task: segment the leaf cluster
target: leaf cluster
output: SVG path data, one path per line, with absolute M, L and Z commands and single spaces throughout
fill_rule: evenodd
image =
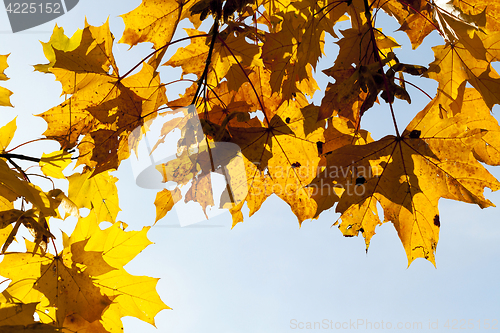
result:
M 321 213 L 334 207 L 341 217 L 334 222 L 346 237 L 363 235 L 367 249 L 377 227 L 389 221 L 394 225 L 405 249 L 409 264 L 418 257 L 434 263 L 441 222 L 437 204 L 442 197 L 474 204 L 484 208 L 494 204 L 484 197 L 484 189 L 499 190 L 500 184 L 482 164 L 500 165 L 500 127 L 490 111 L 499 102 L 500 77 L 491 64 L 499 59 L 499 14 L 494 1 L 453 1 L 443 6 L 427 0 L 348 0 L 297 1 L 143 0 L 139 7 L 122 16 L 126 28 L 119 42 L 134 46 L 140 43 L 152 43 L 153 50 L 133 67 L 121 72 L 113 54 L 114 37 L 107 22 L 98 27 L 87 24 L 70 38 L 58 26 L 42 49 L 49 63 L 36 65 L 36 70 L 56 77 L 67 100 L 38 115 L 49 124 L 44 137 L 59 142 L 61 150 L 37 157 L 18 155 L 9 146 L 16 129 L 15 119 L 0 129 L 0 238 L 5 256 L 0 266 L 0 274 L 11 280 L 2 295 L 0 326 L 10 329 L 86 332 L 110 332 L 121 328 L 120 318 L 129 314 L 151 323 L 157 311 L 167 308 L 155 292 L 156 279 L 129 275 L 122 267 L 148 245 L 147 227 L 141 231 L 125 231 L 125 223 L 116 220 L 119 209 L 113 170 L 133 154 L 153 123 L 162 122 L 161 136 L 152 149 L 162 149 L 170 134 L 179 129 L 182 138 L 177 142 L 177 158 L 154 166 L 165 182 L 175 182 L 175 189 L 159 191 L 155 199 L 156 221 L 164 217 L 180 200 L 197 202 L 205 212 L 215 201 L 211 180 L 214 173 L 222 174 L 228 184 L 219 201 L 232 215 L 233 227 L 244 220 L 242 209 L 245 204 L 253 216 L 271 194 L 277 196 L 287 203 L 299 222 L 318 218 Z M 398 42 L 375 24 L 381 10 L 397 20 L 415 50 L 433 30 L 442 36 L 443 44 L 433 48 L 435 60 L 426 66 L 403 63 L 397 57 Z M 383 99 L 391 116 L 394 133 L 375 141 L 361 125 L 362 116 Z M 319 106 L 309 101 L 320 88 L 314 77 L 318 62 L 325 53 L 325 34 L 334 38 L 339 50 L 330 68 L 323 71 L 330 79 Z M 418 97 L 429 96 L 429 104 L 403 129 L 397 121 L 396 98 L 411 103 L 409 85 L 417 88 Z M 39 164 L 43 177 L 68 179 L 69 189 L 43 190 L 31 181 L 17 160 Z M 47 248 L 54 238 L 49 221 L 72 215 L 79 220 L 72 236 L 63 235 L 64 250 L 51 253 Z M 6 252 L 22 225 L 33 233 L 33 241 L 26 241 L 26 252 Z M 424 77 L 438 81 L 437 93 L 429 93 L 412 83 L 412 77 Z M 166 91 L 170 85 L 188 81 L 189 87 L 175 100 L 167 100 Z M 193 24 L 184 37 L 177 37 L 179 23 L 187 18 Z M 163 65 L 182 69 L 179 79 L 162 73 Z M 186 39 L 190 42 L 167 59 L 167 49 Z M 0 105 L 9 106 L 10 91 L 0 87 Z M 7 56 L 0 56 L 0 80 L 6 80 Z M 336 33 L 336 23 L 349 19 L 351 27 Z M 80 171 L 69 175 L 66 169 L 73 161 Z M 203 21 L 212 26 L 208 32 L 199 30 Z M 113 224 L 103 231 L 99 226 L 103 220 Z M 41 320 L 35 324 L 33 317 L 35 311 Z M 66 216 L 61 216 L 58 208 L 64 208 Z M 82 208 L 91 212 L 81 217 Z

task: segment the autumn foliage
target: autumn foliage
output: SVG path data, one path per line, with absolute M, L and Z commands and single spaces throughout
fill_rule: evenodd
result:
M 0 128 L 0 242 L 3 246 L 0 274 L 11 281 L 0 297 L 0 332 L 36 330 L 46 332 L 113 332 L 122 330 L 121 316 L 134 316 L 152 324 L 158 311 L 168 308 L 156 293 L 157 278 L 130 275 L 123 267 L 150 243 L 146 236 L 149 226 L 140 231 L 126 231 L 126 224 L 118 220 L 118 195 L 112 171 L 132 155 L 154 121 L 164 122 L 161 135 L 153 149 L 161 149 L 171 132 L 180 130 L 177 159 L 155 166 L 165 181 L 176 182 L 176 189 L 159 191 L 155 201 L 157 222 L 180 200 L 198 202 L 204 211 L 215 202 L 210 180 L 212 173 L 222 173 L 228 185 L 219 202 L 232 213 L 233 227 L 244 219 L 241 209 L 246 204 L 252 216 L 273 193 L 288 204 L 300 223 L 334 207 L 341 217 L 334 222 L 345 236 L 364 236 L 367 249 L 378 225 L 392 221 L 404 246 L 409 264 L 418 257 L 434 263 L 440 227 L 438 204 L 440 197 L 488 207 L 494 204 L 483 196 L 484 189 L 499 190 L 500 184 L 483 165 L 500 165 L 500 128 L 490 109 L 500 102 L 500 77 L 491 64 L 500 58 L 500 8 L 494 0 L 456 0 L 445 4 L 424 0 L 247 1 L 195 0 L 143 0 L 141 6 L 122 16 L 126 27 L 119 42 L 134 46 L 140 43 L 151 43 L 154 49 L 132 68 L 119 69 L 113 55 L 114 38 L 107 23 L 97 27 L 88 24 L 69 38 L 57 25 L 50 40 L 42 44 L 48 62 L 34 67 L 59 81 L 67 100 L 38 115 L 48 123 L 45 138 L 58 141 L 61 150 L 37 156 L 18 155 L 9 144 L 16 132 L 16 119 Z M 433 48 L 435 60 L 427 66 L 402 63 L 397 57 L 399 42 L 375 25 L 380 9 L 399 22 L 415 50 L 431 32 L 437 31 L 444 44 Z M 395 98 L 411 103 L 412 98 L 407 89 L 417 75 L 438 81 L 438 89 L 433 97 L 420 86 L 417 98 L 429 98 L 429 104 L 403 129 L 398 126 Z M 392 117 L 394 132 L 376 141 L 360 126 L 363 115 L 376 103 L 384 104 Z M 316 66 L 324 53 L 326 33 L 332 36 L 340 48 L 337 57 L 325 72 L 332 81 L 320 89 L 324 95 L 320 106 L 309 101 L 320 88 L 315 79 Z M 39 164 L 39 174 L 49 178 L 67 178 L 68 189 L 41 189 L 17 162 Z M 52 247 L 51 219 L 64 219 L 71 215 L 79 220 L 72 235 L 63 235 L 63 250 Z M 8 252 L 20 227 L 29 229 L 34 239 L 25 241 L 26 252 Z M 167 100 L 166 90 L 178 81 L 191 84 L 177 100 Z M 160 65 L 182 68 L 182 77 L 159 76 Z M 10 106 L 10 91 L 0 86 L 0 106 Z M 187 37 L 177 37 L 178 24 L 187 18 L 192 27 L 185 30 Z M 166 51 L 181 41 L 190 41 L 167 60 Z M 7 56 L 0 56 L 0 80 L 6 80 Z M 351 27 L 336 34 L 334 28 L 337 22 L 350 20 Z M 203 20 L 211 24 L 209 31 L 198 31 Z M 231 143 L 240 149 L 226 151 L 224 143 Z M 192 125 L 192 119 L 200 119 L 202 130 Z M 237 158 L 243 161 L 243 169 L 231 163 Z M 101 222 L 112 222 L 112 226 L 101 230 Z M 179 188 L 190 187 L 183 199 Z

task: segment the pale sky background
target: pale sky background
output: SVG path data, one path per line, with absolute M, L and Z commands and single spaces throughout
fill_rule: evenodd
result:
M 126 267 L 131 274 L 159 277 L 158 290 L 161 297 L 173 310 L 163 310 L 156 318 L 157 328 L 133 318 L 124 318 L 125 332 L 275 333 L 305 331 L 329 331 L 325 329 L 309 330 L 293 329 L 295 323 L 331 321 L 340 323 L 359 320 L 370 321 L 373 325 L 390 322 L 394 331 L 415 332 L 448 332 L 457 319 L 457 329 L 464 321 L 474 324 L 474 332 L 496 319 L 498 332 L 500 317 L 500 225 L 498 208 L 481 209 L 476 206 L 448 200 L 440 200 L 441 231 L 436 257 L 437 269 L 429 262 L 419 258 L 408 269 L 405 252 L 392 224 L 387 223 L 378 228 L 367 255 L 362 237 L 344 238 L 339 230 L 331 226 L 339 216 L 333 210 L 323 213 L 318 220 L 304 222 L 300 228 L 288 205 L 275 197 L 270 197 L 256 214 L 231 230 L 231 216 L 227 213 L 191 227 L 181 228 L 174 212 L 170 212 L 147 235 L 155 244 L 150 246 Z M 0 10 L 0 54 L 11 53 L 6 73 L 11 79 L 0 84 L 14 92 L 11 99 L 15 108 L 0 108 L 0 127 L 18 115 L 18 131 L 11 146 L 40 136 L 47 126 L 43 119 L 31 115 L 41 113 L 60 103 L 60 84 L 50 75 L 33 72 L 31 65 L 46 62 L 39 40 L 48 42 L 56 21 L 70 36 L 78 28 L 83 28 L 85 15 L 91 25 L 101 25 L 109 15 L 111 29 L 118 41 L 125 26 L 118 16 L 137 7 L 141 1 L 111 1 L 81 0 L 77 7 L 60 18 L 25 32 L 12 34 L 5 10 Z M 155 212 L 153 203 L 156 191 L 136 187 L 129 161 L 125 161 L 117 174 L 121 212 L 118 217 L 136 231 L 154 222 Z M 406 34 L 399 32 L 394 35 L 399 43 L 408 48 L 395 51 L 401 62 L 415 62 L 426 65 L 435 58 L 429 47 L 441 42 L 437 33 L 427 38 L 417 52 L 411 52 Z M 383 105 L 369 110 L 363 118 L 362 127 L 371 131 L 375 139 L 394 133 L 388 107 Z M 429 100 L 417 91 L 409 89 L 414 103 L 399 102 L 394 106 L 401 130 Z M 150 45 L 144 44 L 127 51 L 128 45 L 116 44 L 115 53 L 121 72 L 125 72 L 150 51 Z M 36 156 L 56 150 L 58 144 L 33 143 L 15 152 Z M 338 48 L 329 41 L 326 51 L 330 54 L 318 69 L 332 66 Z M 179 72 L 163 66 L 161 73 L 164 82 L 178 78 Z M 394 329 L 398 323 L 422 322 L 423 329 Z M 418 81 L 410 78 L 432 94 L 437 85 L 429 80 Z M 486 190 L 486 197 L 500 205 L 500 194 Z M 174 99 L 181 91 L 168 86 L 169 99 Z M 325 88 L 327 77 L 318 73 L 318 84 Z M 74 222 L 62 222 L 60 227 L 69 232 Z M 390 33 L 398 28 L 395 23 L 383 30 Z M 369 332 L 378 330 L 359 325 L 358 330 Z M 500 169 L 489 168 L 499 178 Z M 438 329 L 429 329 L 429 321 L 437 325 Z M 319 103 L 322 93 L 318 91 L 315 101 Z

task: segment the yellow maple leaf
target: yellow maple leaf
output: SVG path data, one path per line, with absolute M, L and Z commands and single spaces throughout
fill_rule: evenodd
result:
M 88 332 L 108 332 L 123 329 L 120 318 L 124 316 L 134 316 L 154 325 L 154 317 L 160 310 L 169 308 L 161 301 L 155 290 L 158 279 L 147 277 L 130 275 L 123 267 L 147 246 L 152 243 L 146 237 L 149 226 L 140 231 L 124 231 L 121 227 L 122 223 L 118 222 L 103 230 L 99 229 L 97 215 L 92 210 L 87 218 L 80 218 L 71 237 L 63 235 L 64 250 L 57 255 L 43 254 L 38 251 L 34 253 L 6 253 L 0 267 L 2 275 L 12 280 L 1 296 L 7 304 L 5 311 L 11 311 L 20 302 L 34 305 L 42 323 L 55 328 L 64 328 L 71 331 Z M 31 322 L 26 320 L 27 314 L 2 323 L 6 325 L 28 325 L 34 321 L 31 311 Z M 26 242 L 28 251 L 33 251 L 34 244 Z
M 95 285 L 99 287 L 104 294 L 113 299 L 113 302 L 103 315 L 104 319 L 102 323 L 107 330 L 115 322 L 120 322 L 120 318 L 124 316 L 134 316 L 153 325 L 155 315 L 163 309 L 170 309 L 161 300 L 155 290 L 158 279 L 144 276 L 132 276 L 122 268 L 152 242 L 148 240 L 146 235 L 150 227 L 145 227 L 140 231 L 123 231 L 120 221 L 101 231 L 98 225 L 97 215 L 91 211 L 88 217 L 81 219 L 71 237 L 65 241 L 68 246 L 81 243 L 83 239 L 87 239 L 85 250 L 100 254 L 102 260 L 116 269 L 104 273 L 94 280 Z
M 242 154 L 260 170 L 265 170 L 271 180 L 270 185 L 265 185 L 258 172 L 252 173 L 259 178 L 256 180 L 264 186 L 270 186 L 271 192 L 277 195 L 290 205 L 292 210 L 300 222 L 309 218 L 313 218 L 316 211 L 316 204 L 311 198 L 311 191 L 305 187 L 315 176 L 319 158 L 317 142 L 324 142 L 323 131 L 321 124 L 316 122 L 318 110 L 310 109 L 306 111 L 301 109 L 309 104 L 302 95 L 303 100 L 291 101 L 281 106 L 268 125 L 263 124 L 256 126 L 260 121 L 254 117 L 237 127 L 228 127 L 233 142 L 239 145 Z M 253 185 L 254 177 L 250 176 L 244 184 L 249 190 Z M 265 194 L 268 190 L 262 188 L 258 191 Z M 237 188 L 242 185 L 235 184 L 231 187 Z M 268 196 L 260 194 L 260 198 Z
M 409 264 L 418 257 L 426 258 L 435 264 L 434 255 L 439 235 L 440 219 L 437 207 L 440 197 L 478 204 L 482 208 L 494 205 L 483 197 L 483 191 L 486 186 L 495 191 L 500 188 L 500 183 L 473 157 L 472 150 L 487 132 L 481 128 L 482 123 L 474 124 L 474 120 L 464 115 L 458 115 L 447 118 L 439 116 L 445 101 L 449 101 L 449 97 L 440 93 L 408 126 L 401 138 L 390 136 L 365 145 L 350 145 L 339 148 L 327 156 L 327 166 L 315 181 L 322 180 L 331 187 L 338 186 L 344 190 L 336 210 L 342 214 L 340 228 L 348 237 L 362 232 L 367 240 L 367 246 L 376 226 L 380 224 L 375 205 L 378 201 L 384 210 L 384 222 L 391 221 L 395 227 L 406 251 Z
M 401 26 L 398 30 L 404 31 L 408 36 L 411 42 L 413 49 L 416 49 L 431 32 L 435 30 L 435 26 L 433 22 L 433 13 L 431 4 L 424 0 L 417 0 L 415 1 L 408 1 L 403 3 L 402 1 L 388 1 L 383 3 L 381 8 L 390 15 L 396 18 Z
M 465 88 L 465 83 L 458 89 L 464 93 L 459 94 L 460 98 L 450 103 L 448 107 L 449 112 L 444 113 L 448 116 L 459 114 L 468 118 L 467 124 L 469 130 L 476 128 L 488 131 L 480 138 L 482 139 L 475 142 L 473 146 L 473 152 L 476 159 L 490 165 L 500 165 L 500 127 L 495 117 L 491 115 L 490 110 L 482 98 L 479 92 L 472 88 Z
M 329 9 L 327 1 L 303 1 L 295 2 L 282 10 L 284 11 L 275 14 L 280 23 L 269 32 L 265 32 L 265 40 L 262 50 L 262 56 L 267 68 L 271 70 L 271 85 L 274 92 L 278 92 L 284 95 L 284 99 L 290 99 L 294 93 L 299 91 L 312 97 L 318 88 L 311 71 L 316 69 L 317 62 L 324 52 L 324 36 L 326 32 L 335 37 L 337 37 L 332 27 L 343 15 L 348 8 L 343 4 Z
M 490 62 L 488 61 L 475 58 L 461 43 L 457 42 L 453 44 L 447 43 L 446 45 L 433 47 L 435 55 L 435 59 L 429 66 L 426 76 L 439 82 L 439 89 L 453 99 L 458 98 L 458 89 L 461 84 L 466 81 L 476 88 L 481 94 L 484 100 L 491 110 L 494 104 L 499 104 L 500 100 L 496 92 L 500 89 L 500 77 L 497 72 L 493 69 Z
M 76 173 L 68 177 L 69 184 L 68 193 L 68 198 L 74 202 L 77 207 L 92 209 L 94 214 L 97 214 L 99 221 L 104 221 L 115 222 L 117 214 L 120 210 L 118 203 L 118 196 L 117 189 L 115 184 L 118 179 L 112 176 L 107 172 L 101 173 L 91 177 L 92 173 L 89 169 L 81 174 Z
M 103 311 L 111 304 L 112 300 L 101 293 L 100 289 L 94 285 L 93 279 L 89 273 L 99 271 L 114 270 L 108 265 L 97 254 L 84 251 L 84 240 L 81 244 L 75 244 L 71 249 L 67 248 L 57 256 L 51 254 L 33 253 L 6 253 L 0 265 L 1 274 L 12 280 L 8 287 L 2 294 L 6 299 L 26 303 L 38 302 L 37 310 L 42 313 L 46 310 L 50 311 L 55 309 L 55 317 L 49 319 L 41 318 L 43 322 L 47 323 L 51 322 L 60 328 L 66 317 L 74 313 L 78 313 L 88 321 L 92 322 L 99 319 Z M 81 262 L 73 261 L 73 255 L 80 255 Z M 33 249 L 34 244 L 27 242 L 28 251 Z M 88 267 L 89 272 L 85 272 Z
M 199 171 L 199 167 L 196 162 L 196 158 L 197 154 L 192 160 L 187 151 L 185 151 L 175 159 L 171 160 L 166 163 L 157 165 L 155 167 L 161 174 L 165 183 L 170 181 L 175 182 L 179 185 L 184 185 L 188 183 Z
M 70 238 L 64 237 L 65 248 L 82 241 L 86 241 L 85 250 L 88 251 L 98 252 L 104 261 L 115 268 L 119 268 L 125 265 L 138 255 L 144 248 L 152 243 L 148 240 L 146 235 L 151 227 L 145 227 L 140 231 L 123 231 L 121 222 L 116 222 L 109 227 L 103 230 L 100 229 L 98 221 L 98 214 L 93 211 L 85 218 L 80 218 Z
M 191 16 L 190 11 L 192 7 L 197 1 L 179 0 L 169 0 L 165 1 L 159 0 L 143 0 L 140 6 L 128 13 L 121 15 L 125 23 L 125 30 L 122 37 L 119 42 L 128 44 L 132 46 L 142 42 L 149 42 L 153 43 L 155 49 L 158 49 L 170 42 L 180 21 L 188 17 L 196 27 L 200 25 L 199 15 Z
M 173 207 L 175 203 L 181 199 L 180 190 L 176 188 L 173 192 L 165 189 L 157 193 L 154 203 L 156 207 L 156 215 L 155 224 L 159 220 L 163 218 Z
M 211 178 L 211 174 L 205 174 L 201 173 L 195 177 L 192 181 L 191 186 L 185 196 L 185 202 L 193 201 L 198 202 L 201 206 L 206 217 L 208 220 L 208 216 L 205 209 L 209 206 L 214 206 L 214 200 L 212 191 Z
M 483 13 L 485 15 L 486 19 L 485 29 L 487 32 L 500 31 L 499 19 L 500 17 L 500 6 L 498 2 L 493 0 L 477 0 L 471 1 L 457 0 L 453 0 L 453 5 L 460 9 L 463 13 L 468 15 L 469 17 L 478 15 Z
M 0 87 L 0 106 L 13 106 L 10 102 L 10 97 L 13 93 L 11 91 L 3 87 Z M 7 60 L 8 55 L 0 55 L 0 80 L 3 81 L 8 80 L 8 77 L 4 74 L 4 70 L 8 67 Z
M 33 317 L 37 304 L 38 303 L 9 303 L 7 298 L 2 294 L 0 297 L 0 333 L 2 330 L 1 326 L 12 325 L 29 325 L 34 323 L 34 317 Z
M 253 101 L 243 97 L 253 95 L 258 98 L 254 91 L 243 95 L 239 92 L 228 92 L 222 83 L 220 88 L 210 91 L 218 97 L 207 99 L 200 107 L 199 115 L 204 135 L 194 140 L 202 129 L 190 130 L 188 118 L 177 118 L 165 124 L 161 133 L 165 134 L 176 127 L 181 127 L 183 135 L 179 143 L 183 150 L 175 160 L 156 166 L 157 170 L 162 174 L 164 182 L 172 181 L 181 186 L 192 180 L 191 187 L 186 195 L 185 201 L 192 200 L 198 202 L 204 209 L 209 205 L 213 205 L 213 195 L 208 175 L 220 166 L 228 184 L 221 198 L 221 207 L 230 209 L 235 218 L 234 223 L 241 222 L 241 203 L 246 200 L 252 214 L 260 207 L 265 198 L 274 193 L 290 204 L 299 221 L 314 217 L 316 209 L 309 192 L 305 187 L 314 176 L 316 166 L 319 160 L 318 143 L 324 142 L 321 125 L 316 122 L 318 113 L 316 109 L 301 109 L 309 104 L 303 95 L 298 94 L 295 99 L 275 106 L 272 98 L 266 97 L 262 100 L 275 109 L 273 118 L 267 123 L 263 123 L 256 117 L 252 118 L 245 112 L 238 112 L 240 106 L 247 110 L 253 106 L 245 103 Z M 224 146 L 224 142 L 230 142 L 238 145 L 242 153 Z M 194 143 L 197 147 L 197 153 L 188 153 Z M 234 105 L 236 109 L 232 113 L 228 108 Z M 254 102 L 262 108 L 261 100 Z M 208 146 L 204 143 L 203 136 L 207 138 Z M 242 163 L 230 163 L 239 159 Z M 241 93 L 246 88 L 242 86 Z M 222 93 L 221 98 L 216 95 Z
M 130 76 L 120 77 L 112 53 L 113 38 L 106 23 L 99 27 L 94 27 L 87 24 L 81 35 L 80 42 L 76 48 L 68 50 L 54 48 L 55 61 L 50 70 L 63 85 L 63 93 L 73 94 L 68 100 L 40 115 L 50 124 L 44 135 L 59 141 L 63 149 L 73 148 L 81 135 L 85 136 L 78 148 L 80 152 L 77 164 L 85 164 L 94 169 L 94 173 L 117 168 L 122 160 L 128 158 L 130 153 L 129 136 L 136 128 L 141 127 L 148 121 L 156 117 L 158 107 L 166 103 L 165 87 L 161 84 L 159 76 L 153 67 L 145 63 L 140 72 Z
M 15 132 L 17 130 L 16 119 L 17 117 L 11 121 L 7 124 L 0 128 L 0 153 L 4 153 L 14 136 Z
M 40 211 L 45 216 L 55 216 L 56 214 L 52 207 L 50 198 L 38 187 L 26 181 L 23 176 L 16 170 L 12 170 L 3 159 L 0 159 L 0 195 L 12 202 L 18 197 L 22 197 L 27 201 L 33 204 L 34 208 Z
M 334 78 L 336 83 L 329 83 L 325 91 L 320 110 L 319 119 L 323 119 L 341 112 L 340 116 L 350 119 L 357 128 L 359 124 L 363 112 L 375 102 L 379 91 L 374 84 L 366 90 L 366 83 L 363 83 L 363 79 L 368 78 L 364 81 L 373 81 L 373 74 L 376 74 L 380 68 L 380 64 L 376 59 L 375 55 L 382 59 L 384 64 L 387 63 L 391 64 L 394 59 L 389 55 L 393 48 L 399 47 L 395 40 L 384 35 L 379 31 L 374 31 L 374 37 L 377 42 L 376 48 L 373 46 L 369 38 L 364 37 L 371 32 L 369 24 L 365 24 L 358 29 L 354 28 L 347 29 L 341 31 L 343 37 L 337 43 L 340 48 L 339 53 L 334 65 L 330 68 L 324 71 L 324 73 Z M 357 64 L 356 68 L 351 64 Z
M 317 172 L 324 172 L 327 165 L 327 156 L 337 149 L 349 145 L 364 145 L 373 141 L 368 131 L 358 129 L 354 127 L 353 123 L 342 117 L 332 117 L 327 120 L 327 127 L 324 133 L 324 143 L 319 142 L 320 146 L 318 147 L 321 157 L 321 159 L 318 165 Z M 343 189 L 339 187 L 332 187 L 331 184 L 325 182 L 320 179 L 316 179 L 307 186 L 312 188 L 312 198 L 317 202 L 317 209 L 315 217 L 318 217 L 320 213 L 331 208 L 336 203 L 339 201 L 339 197 L 344 193 Z M 367 239 L 367 246 L 369 243 L 369 239 Z M 349 231 L 353 233 L 355 229 Z
M 82 89 L 92 84 L 94 80 L 102 81 L 105 78 L 109 79 L 118 77 L 118 72 L 112 51 L 113 37 L 109 29 L 109 23 L 108 21 L 99 27 L 94 27 L 87 24 L 82 32 L 76 32 L 75 44 L 79 42 L 77 47 L 72 49 L 61 49 L 53 48 L 55 61 L 50 70 L 62 84 L 62 89 L 64 94 L 73 94 Z M 114 72 L 109 76 L 110 68 L 113 68 Z M 59 31 L 55 31 L 56 36 Z
M 71 51 L 77 48 L 80 43 L 82 38 L 83 30 L 79 29 L 75 32 L 71 38 L 68 38 L 64 33 L 64 29 L 60 28 L 56 25 L 54 28 L 52 36 L 48 42 L 41 42 L 43 50 L 45 57 L 49 60 L 49 64 L 39 64 L 33 66 L 35 70 L 46 73 L 51 73 L 50 68 L 52 68 L 56 60 L 54 49 L 62 51 Z
M 43 154 L 41 158 L 39 163 L 42 171 L 46 176 L 57 178 L 66 178 L 62 172 L 71 162 L 71 154 L 62 150 L 60 151 L 56 151 L 52 153 L 48 154 Z
M 232 228 L 238 223 L 243 222 L 243 215 L 241 211 L 243 204 L 246 204 L 249 210 L 249 217 L 258 211 L 267 198 L 273 194 L 273 183 L 271 177 L 261 170 L 251 161 L 243 155 L 241 157 L 244 164 L 244 173 L 239 165 L 230 165 L 227 167 L 228 171 L 230 188 L 232 192 L 231 197 L 226 189 L 221 198 L 221 207 L 229 209 L 232 216 L 233 221 Z
M 278 92 L 274 92 L 270 85 L 272 72 L 264 67 L 252 68 L 252 72 L 248 76 L 249 80 L 244 82 L 241 86 L 235 99 L 235 101 L 244 101 L 251 106 L 250 111 L 255 111 L 259 110 L 264 113 L 266 123 L 268 123 L 275 115 L 280 106 L 285 102 L 284 96 Z

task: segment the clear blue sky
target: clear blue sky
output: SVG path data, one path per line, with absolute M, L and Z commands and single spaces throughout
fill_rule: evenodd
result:
M 231 230 L 229 213 L 222 214 L 196 227 L 181 228 L 174 212 L 168 214 L 147 234 L 154 243 L 126 267 L 133 274 L 160 277 L 158 291 L 164 302 L 174 309 L 162 311 L 156 319 L 158 330 L 138 320 L 125 317 L 125 332 L 280 333 L 297 331 L 333 331 L 323 327 L 355 322 L 360 324 L 357 330 L 379 332 L 389 321 L 395 332 L 449 332 L 445 325 L 448 319 L 450 330 L 457 319 L 457 328 L 471 319 L 476 328 L 496 319 L 500 330 L 500 223 L 498 207 L 482 210 L 479 207 L 449 200 L 440 200 L 441 231 L 436 257 L 437 269 L 429 261 L 417 260 L 407 269 L 406 255 L 394 228 L 389 222 L 378 228 L 366 255 L 363 238 L 344 238 L 332 223 L 339 217 L 334 211 L 323 213 L 317 221 L 305 221 L 301 229 L 287 205 L 275 197 L 267 199 L 260 211 Z M 56 20 L 22 33 L 11 34 L 5 11 L 0 10 L 0 54 L 11 53 L 7 73 L 11 80 L 1 84 L 13 91 L 12 102 L 16 108 L 3 108 L 0 110 L 0 126 L 18 115 L 18 133 L 13 144 L 41 135 L 47 124 L 40 118 L 32 117 L 59 103 L 60 84 L 52 76 L 33 72 L 29 65 L 46 62 L 38 40 L 48 41 L 56 22 L 70 35 L 83 25 L 85 16 L 91 25 L 101 25 L 108 16 L 117 41 L 124 28 L 122 19 L 117 16 L 133 9 L 141 2 L 82 0 L 74 10 Z M 128 161 L 117 174 L 122 211 L 118 217 L 135 229 L 154 223 L 154 191 L 136 187 Z M 375 139 L 393 133 L 388 108 L 382 104 L 364 115 L 362 127 L 372 130 Z M 115 54 L 122 72 L 133 65 L 147 53 L 151 46 L 143 45 L 128 51 L 126 45 L 116 45 Z M 412 91 L 413 104 L 409 106 L 405 102 L 394 106 L 402 128 L 427 102 L 426 97 Z M 440 41 L 437 36 L 430 37 L 419 49 L 418 56 L 402 50 L 396 53 L 401 61 L 417 61 L 424 65 L 433 60 L 433 54 L 429 47 Z M 33 144 L 19 152 L 37 156 L 57 149 L 57 145 Z M 321 322 L 322 330 L 299 329 L 299 323 Z M 180 72 L 162 67 L 163 81 L 178 77 Z M 422 323 L 423 329 L 394 330 L 397 325 Z M 330 67 L 335 57 L 335 47 L 326 48 L 331 55 L 322 66 Z M 500 194 L 487 191 L 487 198 L 500 205 Z M 406 36 L 402 33 L 395 34 L 398 42 L 408 45 Z M 420 83 L 433 93 L 436 86 L 426 80 Z M 59 225 L 65 230 L 71 232 L 72 222 L 64 222 Z M 180 91 L 168 89 L 169 98 L 174 98 Z M 391 32 L 398 28 L 395 25 L 383 31 Z M 499 178 L 500 170 L 490 169 Z M 320 86 L 325 86 L 324 76 L 319 81 Z M 361 323 L 371 322 L 373 329 Z M 429 322 L 439 329 L 429 329 Z

